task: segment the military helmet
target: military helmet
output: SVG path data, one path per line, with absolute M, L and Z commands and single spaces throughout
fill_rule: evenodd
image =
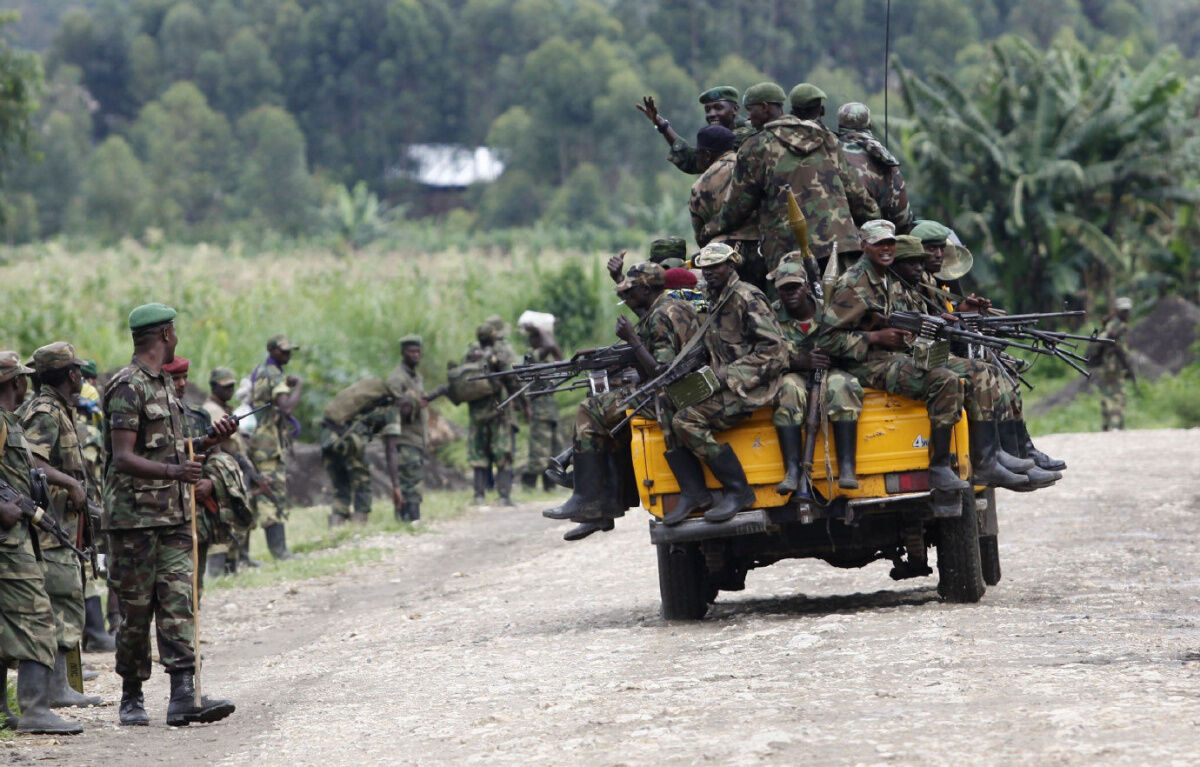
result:
M 852 130 L 869 130 L 871 126 L 871 114 L 869 108 L 861 102 L 848 102 L 840 107 L 837 114 L 839 129 Z

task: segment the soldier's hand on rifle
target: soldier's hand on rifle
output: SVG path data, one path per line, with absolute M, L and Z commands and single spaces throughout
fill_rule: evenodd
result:
M 895 328 L 882 328 L 884 329 L 870 331 L 867 335 L 867 339 L 869 344 L 895 350 L 904 348 L 909 343 L 909 334 L 902 330 Z
M 297 386 L 301 383 L 301 379 L 298 375 L 290 374 L 286 377 L 285 381 L 288 386 L 293 388 Z
M 215 434 L 211 439 L 211 444 L 216 444 L 229 438 L 238 432 L 238 422 L 233 416 L 227 415 L 217 421 L 213 424 L 212 428 Z
M 991 303 L 989 299 L 978 296 L 973 292 L 959 303 L 958 307 L 958 311 L 969 312 L 986 313 L 991 307 Z
M 21 520 L 21 511 L 16 502 L 0 502 L 0 529 L 9 530 Z
M 792 368 L 802 370 L 825 370 L 829 368 L 831 364 L 831 358 L 823 351 L 819 349 L 811 350 L 799 350 L 794 357 Z
M 202 464 L 196 461 L 184 461 L 178 464 L 167 464 L 168 470 L 168 479 L 176 480 L 190 484 L 196 484 L 202 477 Z
M 87 499 L 85 486 L 77 480 L 72 480 L 71 484 L 66 487 L 69 501 L 75 509 L 81 509 L 86 507 Z
M 640 111 L 657 127 L 659 119 L 659 114 L 653 96 L 645 96 L 640 104 L 634 106 Z
M 611 278 L 615 283 L 619 283 L 623 276 L 623 266 L 624 258 L 626 254 L 627 250 L 621 250 L 619 254 L 612 256 L 608 261 L 606 266 Z
M 206 500 L 213 495 L 213 483 L 211 479 L 205 478 L 196 483 L 195 487 L 196 501 L 201 502 Z
M 636 336 L 635 326 L 626 316 L 620 315 L 617 320 L 616 324 L 615 333 L 617 337 L 633 345 L 633 340 Z

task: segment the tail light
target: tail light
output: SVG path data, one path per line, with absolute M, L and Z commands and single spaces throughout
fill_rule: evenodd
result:
M 889 473 L 885 475 L 885 491 L 890 494 L 929 491 L 929 478 L 927 470 L 907 472 Z

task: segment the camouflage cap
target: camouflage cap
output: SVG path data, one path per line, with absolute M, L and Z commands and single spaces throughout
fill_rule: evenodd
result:
M 877 244 L 889 240 L 896 240 L 895 225 L 890 221 L 882 219 L 876 219 L 865 222 L 860 228 L 860 239 L 870 244 Z
M 823 101 L 827 99 L 826 93 L 816 86 L 806 82 L 795 85 L 788 95 L 788 99 L 792 108 L 802 107 L 817 101 Z
M 223 385 L 234 384 L 238 381 L 235 373 L 229 367 L 216 367 L 211 371 L 209 379 L 210 385 Z
M 402 336 L 399 340 L 399 344 L 402 348 L 405 346 L 423 346 L 423 338 L 417 334 L 409 334 Z
M 132 310 L 128 318 L 128 326 L 131 331 L 136 331 L 173 321 L 177 314 L 176 310 L 164 304 L 155 302 L 139 306 Z
M 776 289 L 788 284 L 808 284 L 808 278 L 803 263 L 796 261 L 782 263 L 773 273 L 774 275 L 773 280 Z
M 267 346 L 267 350 L 276 349 L 283 351 L 289 351 L 300 350 L 301 346 L 297 344 L 292 344 L 285 334 L 278 334 L 268 339 Z
M 83 361 L 77 358 L 73 345 L 67 342 L 60 341 L 41 347 L 35 351 L 32 358 L 34 369 L 39 375 L 51 371 L 71 366 L 82 366 Z
M 495 331 L 495 337 L 500 338 L 506 337 L 510 331 L 510 327 L 506 321 L 498 314 L 494 314 L 485 319 L 485 323 L 490 325 Z
M 626 273 L 622 281 L 616 285 L 616 292 L 623 292 L 637 286 L 641 286 L 659 290 L 665 286 L 665 269 L 659 264 L 651 262 L 643 262 L 632 266 Z
M 96 378 L 99 376 L 98 365 L 94 360 L 88 359 L 82 359 L 81 370 L 82 375 L 86 378 Z
M 868 130 L 871 126 L 871 114 L 868 106 L 860 102 L 848 102 L 840 107 L 837 114 L 838 128 L 850 130 Z
M 743 97 L 743 105 L 748 106 L 765 103 L 776 103 L 782 105 L 787 99 L 782 87 L 772 82 L 762 82 L 748 88 Z
M 919 220 L 910 232 L 911 235 L 917 237 L 922 243 L 935 244 L 945 244 L 950 234 L 949 228 L 935 221 L 929 220 Z
M 917 258 L 925 259 L 926 255 L 920 239 L 911 235 L 901 235 L 895 238 L 896 243 L 895 250 L 895 261 Z
M 699 95 L 698 100 L 701 105 L 719 101 L 729 101 L 735 104 L 739 103 L 739 91 L 733 86 L 724 85 L 722 86 L 716 86 L 707 90 Z
M 677 237 L 669 237 L 653 240 L 650 245 L 649 254 L 649 262 L 660 263 L 669 258 L 677 258 L 682 259 L 686 258 L 687 245 L 684 239 Z
M 190 359 L 177 354 L 171 362 L 162 364 L 162 370 L 169 375 L 174 376 L 180 375 L 188 373 L 190 366 Z
M 733 148 L 735 139 L 734 133 L 723 125 L 707 125 L 698 132 L 696 145 L 698 150 L 705 150 L 717 155 L 723 154 Z
M 1131 311 L 1133 308 L 1133 303 L 1131 299 L 1127 297 L 1117 297 L 1114 304 L 1116 311 Z
M 0 383 L 6 382 L 20 375 L 27 375 L 33 373 L 33 369 L 29 368 L 22 364 L 20 356 L 16 351 L 0 351 Z
M 668 258 L 658 263 L 665 269 L 670 270 L 676 268 L 686 268 L 686 261 L 682 258 Z
M 703 248 L 693 260 L 694 265 L 698 268 L 712 267 L 730 260 L 735 265 L 741 264 L 741 258 L 737 251 L 725 243 L 710 243 Z

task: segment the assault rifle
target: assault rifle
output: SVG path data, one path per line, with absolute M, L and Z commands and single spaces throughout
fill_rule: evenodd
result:
M 20 493 L 6 481 L 0 478 L 0 502 L 15 503 L 20 510 L 22 518 L 32 525 L 56 538 L 63 546 L 68 548 L 78 556 L 82 562 L 88 558 L 89 553 L 78 548 L 69 534 L 62 529 L 51 515 L 31 498 Z
M 272 403 L 268 402 L 240 415 L 232 415 L 233 420 L 238 423 L 250 416 L 254 415 L 268 408 L 272 407 Z M 216 436 L 215 428 L 210 426 L 204 436 L 207 438 L 211 438 Z
M 615 406 L 618 410 L 626 407 L 633 403 L 630 413 L 620 422 L 608 431 L 614 434 L 627 425 L 637 412 L 651 403 L 660 392 L 681 381 L 688 376 L 701 370 L 707 360 L 707 349 L 700 343 L 694 343 L 674 359 L 662 373 L 641 386 Z
M 496 378 L 513 378 L 521 384 L 519 389 L 496 407 L 501 410 L 523 395 L 528 397 L 545 396 L 556 392 L 593 387 L 591 379 L 580 381 L 574 380 L 580 375 L 593 372 L 612 372 L 636 366 L 636 355 L 629 344 L 617 344 L 610 346 L 580 351 L 568 360 L 551 362 L 515 365 L 510 370 L 498 371 L 474 376 L 469 380 L 480 380 Z

